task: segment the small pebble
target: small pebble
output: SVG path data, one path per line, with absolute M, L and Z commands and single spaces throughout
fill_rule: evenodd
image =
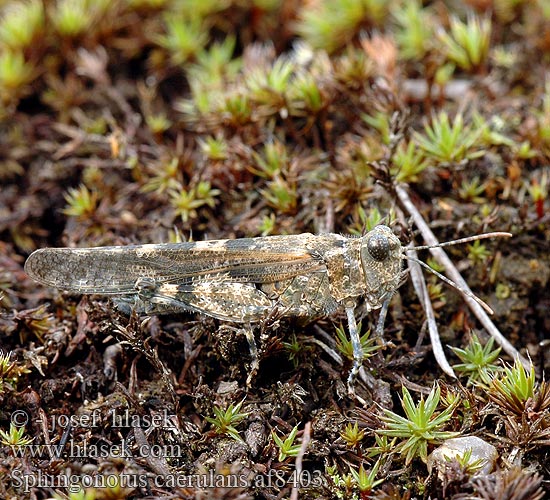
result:
M 435 466 L 442 475 L 449 460 L 455 457 L 463 455 L 471 449 L 471 457 L 468 463 L 473 463 L 479 460 L 483 460 L 482 464 L 472 475 L 484 475 L 493 471 L 498 457 L 498 453 L 496 448 L 479 437 L 472 436 L 462 437 L 452 438 L 445 441 L 429 455 L 427 464 L 430 474 Z

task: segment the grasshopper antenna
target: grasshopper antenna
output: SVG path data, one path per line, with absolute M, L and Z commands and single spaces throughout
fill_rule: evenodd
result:
M 523 366 L 529 371 L 531 364 L 510 342 L 498 329 L 492 321 L 484 309 L 475 301 L 466 296 L 464 296 L 472 312 L 493 338 L 502 346 L 503 350 L 513 358 L 519 358 Z M 437 240 L 424 219 L 416 207 L 411 200 L 405 187 L 396 184 L 395 191 L 397 196 L 407 213 L 409 213 L 413 219 L 414 223 L 420 231 L 424 240 L 430 244 L 437 246 Z M 446 274 L 462 287 L 468 289 L 468 285 L 442 249 L 432 247 L 431 251 L 437 259 L 440 264 L 446 269 Z
M 485 311 L 492 315 L 494 312 L 486 303 L 470 291 L 463 288 L 422 261 L 404 253 L 403 258 L 417 263 L 439 278 L 446 283 L 478 303 Z M 460 244 L 483 239 L 498 237 L 511 237 L 513 234 L 506 232 L 495 232 L 491 233 L 486 233 L 432 245 L 417 246 L 412 248 L 415 250 L 419 250 L 436 248 Z
M 481 299 L 471 292 L 461 287 L 451 280 L 432 268 L 427 264 L 420 260 L 405 254 L 403 256 L 404 259 L 409 260 L 416 263 L 420 265 L 449 285 L 459 291 L 463 294 L 471 298 L 477 302 L 486 312 L 492 315 L 494 313 L 492 309 Z
M 484 239 L 499 237 L 512 237 L 513 235 L 507 232 L 493 232 L 491 233 L 485 233 L 481 234 L 450 241 L 448 242 L 444 242 L 433 245 L 415 246 L 413 250 L 420 250 L 436 248 L 455 245 L 466 243 L 473 241 Z

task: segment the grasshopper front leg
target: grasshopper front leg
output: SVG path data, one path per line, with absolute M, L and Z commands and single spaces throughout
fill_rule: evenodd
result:
M 351 340 L 353 351 L 354 362 L 347 381 L 348 387 L 348 393 L 350 396 L 354 396 L 355 392 L 354 386 L 357 375 L 361 367 L 364 356 L 355 317 L 355 304 L 350 302 L 345 308 L 348 321 L 348 328 Z
M 383 303 L 381 308 L 375 330 L 375 336 L 380 343 L 384 346 L 384 326 L 391 299 L 389 296 Z

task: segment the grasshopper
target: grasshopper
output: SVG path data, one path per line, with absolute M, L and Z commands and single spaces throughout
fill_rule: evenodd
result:
M 331 233 L 317 235 L 307 234 L 163 244 L 153 244 L 88 248 L 46 248 L 37 250 L 30 255 L 25 264 L 25 271 L 34 280 L 44 285 L 76 293 L 111 295 L 119 308 L 125 312 L 134 311 L 148 315 L 188 311 L 202 313 L 221 320 L 240 323 L 253 323 L 264 319 L 276 308 L 282 316 L 294 316 L 312 318 L 330 315 L 341 309 L 345 311 L 354 354 L 354 363 L 348 379 L 350 393 L 363 359 L 363 355 L 355 315 L 359 300 L 363 297 L 368 311 L 382 308 L 376 330 L 381 335 L 389 300 L 408 275 L 402 264 L 404 259 L 412 259 L 388 226 L 378 225 L 361 237 L 348 237 Z M 441 244 L 455 244 L 482 238 L 504 235 L 509 233 L 490 233 Z M 456 287 L 450 280 L 436 273 L 447 282 Z M 476 296 L 468 294 L 486 307 Z

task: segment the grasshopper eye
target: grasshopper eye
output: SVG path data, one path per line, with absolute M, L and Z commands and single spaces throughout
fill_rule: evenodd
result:
M 389 256 L 390 250 L 390 243 L 387 237 L 381 234 L 374 234 L 369 240 L 367 244 L 367 249 L 372 258 L 377 261 L 383 261 Z

